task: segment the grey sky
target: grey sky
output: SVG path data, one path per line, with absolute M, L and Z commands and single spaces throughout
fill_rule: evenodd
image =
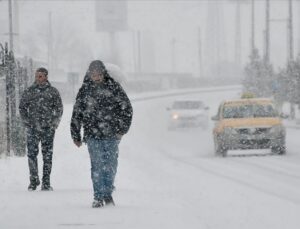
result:
M 221 61 L 234 61 L 235 33 L 235 1 L 220 0 L 216 1 L 153 1 L 128 1 L 128 23 L 130 31 L 118 33 L 117 38 L 123 68 L 127 71 L 134 71 L 134 58 L 136 58 L 133 36 L 134 31 L 140 30 L 142 34 L 142 51 L 143 65 L 145 72 L 153 69 L 158 72 L 165 72 L 174 71 L 185 72 L 190 71 L 196 74 L 199 70 L 198 47 L 199 35 L 199 27 L 201 32 L 203 63 L 207 67 L 213 60 L 209 59 L 210 40 L 209 36 L 210 24 L 207 19 L 215 17 L 214 12 L 209 10 L 209 5 L 215 2 L 222 8 L 220 16 L 219 35 Z M 52 13 L 52 22 L 53 38 L 55 44 L 54 51 L 57 55 L 55 59 L 59 65 L 69 69 L 82 70 L 92 58 L 104 58 L 110 52 L 109 43 L 109 37 L 107 33 L 95 31 L 95 1 L 32 1 L 18 1 L 19 13 L 19 34 L 15 41 L 21 54 L 30 56 L 47 61 L 48 23 L 48 12 Z M 287 41 L 286 22 L 271 22 L 271 60 L 276 67 L 284 66 L 286 59 L 286 51 Z M 241 1 L 241 31 L 242 63 L 246 63 L 249 54 L 250 46 L 250 1 Z M 263 45 L 263 32 L 265 25 L 264 13 L 265 9 L 265 0 L 256 0 L 256 43 L 262 55 Z M 271 0 L 271 18 L 282 19 L 287 18 L 287 0 Z M 4 42 L 8 37 L 2 33 L 7 32 L 7 1 L 1 0 L 0 5 L 0 42 Z M 295 32 L 294 37 L 296 49 L 298 51 L 300 22 L 299 15 L 300 10 L 299 1 L 294 1 L 294 24 Z M 71 55 L 67 55 L 72 46 L 75 50 Z M 171 64 L 175 62 L 175 70 Z M 172 39 L 174 42 L 172 47 Z

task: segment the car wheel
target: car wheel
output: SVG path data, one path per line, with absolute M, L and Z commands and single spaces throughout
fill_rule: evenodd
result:
M 215 141 L 215 155 L 218 156 L 226 157 L 227 155 L 227 151 L 228 151 L 226 147 L 225 147 L 223 143 L 220 139 L 216 138 Z
M 283 155 L 286 154 L 286 149 L 285 145 L 278 145 L 280 146 L 275 146 L 271 148 L 271 152 L 279 155 Z

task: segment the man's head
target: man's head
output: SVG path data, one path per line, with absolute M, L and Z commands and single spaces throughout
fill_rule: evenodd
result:
M 46 68 L 40 67 L 42 68 L 38 68 L 35 73 L 35 82 L 40 85 L 45 84 L 47 82 L 48 78 L 48 72 Z
M 104 75 L 106 71 L 106 69 L 103 63 L 99 60 L 95 60 L 91 62 L 89 66 L 89 73 L 91 78 L 93 82 L 98 83 L 99 83 L 103 82 L 104 78 Z
M 99 83 L 103 82 L 104 78 L 104 74 L 101 72 L 94 70 L 91 72 L 90 71 L 91 78 L 94 83 Z

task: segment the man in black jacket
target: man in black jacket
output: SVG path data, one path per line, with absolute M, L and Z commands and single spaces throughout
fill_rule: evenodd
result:
M 27 130 L 27 141 L 28 157 L 30 176 L 30 183 L 28 189 L 29 191 L 36 190 L 36 188 L 40 183 L 38 172 L 38 164 L 37 157 L 39 150 L 39 143 L 41 142 L 42 153 L 43 157 L 43 165 L 42 190 L 53 190 L 50 184 L 50 177 L 52 166 L 53 144 L 55 131 L 59 124 L 63 111 L 62 101 L 59 93 L 57 89 L 51 86 L 48 80 L 48 71 L 44 68 L 37 68 L 35 75 L 35 83 L 23 92 L 19 107 L 19 111 L 23 122 Z
M 93 207 L 101 207 L 105 204 L 107 205 L 114 204 L 112 194 L 114 187 L 114 181 L 117 169 L 118 157 L 118 145 L 123 135 L 127 133 L 131 125 L 133 110 L 130 102 L 125 92 L 119 83 L 110 77 L 103 63 L 99 60 L 94 60 L 90 65 L 83 84 L 78 93 L 74 107 L 71 122 L 71 135 L 76 146 L 80 147 L 82 143 L 80 131 L 82 126 L 84 130 L 83 141 L 87 143 L 91 161 L 91 175 L 93 183 L 94 197 Z

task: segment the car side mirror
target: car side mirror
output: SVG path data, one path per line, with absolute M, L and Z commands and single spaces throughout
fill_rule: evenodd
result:
M 289 115 L 288 114 L 280 113 L 280 115 L 279 116 L 284 119 L 288 119 L 289 117 Z
M 220 118 L 216 115 L 214 116 L 213 117 L 212 115 L 211 120 L 216 121 L 220 120 L 218 119 Z

